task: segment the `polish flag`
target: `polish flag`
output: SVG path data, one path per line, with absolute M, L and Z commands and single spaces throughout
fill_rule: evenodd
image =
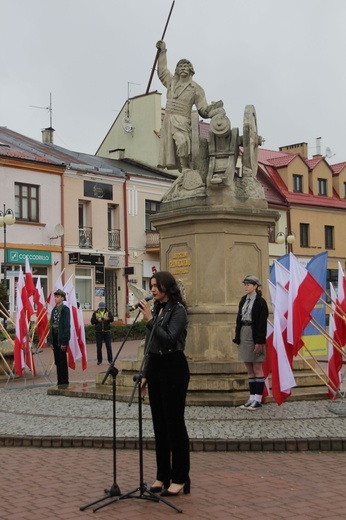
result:
M 73 276 L 71 276 L 65 285 L 63 289 L 66 293 L 67 302 L 66 303 L 70 309 L 71 317 L 71 337 L 69 345 L 69 366 L 74 369 L 75 367 L 75 362 L 82 357 L 82 365 L 83 371 L 87 366 L 87 361 L 86 346 L 84 325 L 83 320 L 81 322 L 82 313 L 79 313 L 77 303 L 75 289 L 73 285 Z
M 339 339 L 338 342 L 343 347 L 346 343 L 346 323 L 344 318 L 346 314 L 346 282 L 340 262 L 338 264 L 338 284 L 337 295 L 335 299 L 332 296 L 332 301 L 336 303 L 334 306 L 334 310 L 335 332 Z M 333 293 L 335 298 L 335 292 L 333 287 Z
M 341 348 L 340 344 L 340 340 L 336 329 L 335 322 L 335 314 L 331 313 L 329 316 L 329 327 L 328 334 L 331 339 L 328 342 L 328 377 L 331 382 L 336 389 L 340 389 L 342 379 L 341 378 L 341 372 L 343 365 L 343 356 L 341 352 L 335 347 L 333 342 L 337 343 Z M 336 302 L 336 296 L 333 285 L 330 283 L 330 294 L 332 302 Z M 338 395 L 329 388 L 328 389 L 328 394 L 331 399 L 335 399 Z M 335 308 L 335 304 L 332 303 L 333 310 Z
M 265 361 L 263 361 L 262 365 L 263 373 L 265 380 L 265 384 L 262 396 L 262 402 L 265 403 L 266 397 L 271 395 L 269 379 L 269 375 L 271 374 L 272 368 L 272 360 L 273 338 L 273 326 L 269 320 L 267 320 L 267 325 L 266 348 L 266 357 Z
M 286 289 L 290 288 L 289 287 L 290 275 L 290 271 L 284 267 L 281 263 L 275 260 L 274 259 L 275 278 L 277 283 L 279 283 Z
M 311 318 L 310 314 L 323 293 L 324 290 L 311 274 L 303 267 L 292 253 L 290 253 L 290 281 L 288 293 L 287 341 L 293 346 L 293 354 L 296 355 L 299 350 L 303 345 L 301 338 L 304 330 Z
M 274 326 L 273 339 L 272 362 L 272 395 L 279 406 L 291 395 L 291 390 L 296 384 L 292 369 L 293 355 L 291 347 L 287 341 L 287 321 L 288 299 L 288 292 L 280 283 L 276 283 L 276 293 L 275 302 L 273 307 L 274 313 Z
M 28 300 L 27 296 L 23 271 L 21 267 L 20 269 L 16 290 L 16 322 L 15 329 L 14 352 L 14 363 L 15 369 L 19 377 L 21 377 L 23 373 L 23 368 L 28 367 L 35 376 L 36 374 L 35 367 L 33 358 L 30 347 L 29 329 L 26 311 L 23 301 L 23 295 L 26 302 Z
M 35 289 L 35 293 L 33 297 L 36 308 L 36 321 L 35 325 L 37 333 L 39 339 L 39 343 L 38 347 L 42 348 L 46 347 L 46 341 L 49 330 L 48 315 L 45 303 L 45 300 L 41 283 L 40 276 L 38 276 Z
M 52 291 L 48 297 L 47 299 L 48 307 L 48 312 L 50 316 L 52 311 L 55 306 L 54 292 L 55 292 L 59 289 L 63 290 L 62 276 L 65 270 L 65 268 L 61 273 L 57 279 L 55 283 Z

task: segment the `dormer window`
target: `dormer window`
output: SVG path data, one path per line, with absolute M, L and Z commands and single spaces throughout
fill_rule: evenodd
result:
M 304 192 L 303 191 L 303 176 L 301 175 L 294 174 L 293 177 L 293 192 L 300 193 Z
M 321 196 L 327 196 L 327 179 L 323 179 L 319 178 L 318 181 L 318 195 Z

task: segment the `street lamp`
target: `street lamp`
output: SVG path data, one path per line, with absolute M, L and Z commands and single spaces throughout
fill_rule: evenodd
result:
M 287 254 L 292 249 L 291 247 L 294 242 L 295 242 L 296 238 L 294 232 L 287 233 L 282 232 L 278 232 L 276 236 L 276 243 L 279 244 L 284 244 L 285 242 L 285 249 Z
M 7 295 L 8 294 L 7 287 L 7 252 L 6 243 L 7 225 L 11 225 L 15 223 L 15 215 L 13 209 L 6 209 L 5 203 L 2 212 L 0 209 L 0 227 L 4 227 L 4 248 L 3 246 L 4 254 L 4 269 L 3 284 Z M 3 326 L 6 331 L 6 317 L 4 317 Z M 8 300 L 6 303 L 6 309 L 8 312 Z

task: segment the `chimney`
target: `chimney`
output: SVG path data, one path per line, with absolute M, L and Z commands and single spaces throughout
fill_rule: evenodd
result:
M 45 144 L 53 144 L 53 133 L 56 131 L 51 127 L 50 127 L 42 130 L 42 142 Z
M 319 138 L 316 138 L 316 153 L 313 157 L 317 156 L 317 157 L 322 155 L 321 152 L 321 137 L 317 137 Z

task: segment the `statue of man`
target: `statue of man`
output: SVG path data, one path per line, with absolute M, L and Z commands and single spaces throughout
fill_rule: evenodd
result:
M 159 166 L 169 169 L 176 169 L 184 173 L 190 170 L 191 142 L 191 115 L 192 107 L 195 105 L 201 118 L 208 118 L 211 111 L 216 109 L 220 105 L 216 103 L 208 106 L 204 91 L 192 78 L 195 72 L 192 63 L 185 59 L 181 59 L 177 64 L 174 75 L 167 69 L 167 51 L 165 42 L 161 40 L 157 42 L 156 46 L 159 51 L 158 62 L 158 75 L 161 82 L 167 89 L 167 100 L 164 119 L 162 124 L 161 135 L 159 161 Z

